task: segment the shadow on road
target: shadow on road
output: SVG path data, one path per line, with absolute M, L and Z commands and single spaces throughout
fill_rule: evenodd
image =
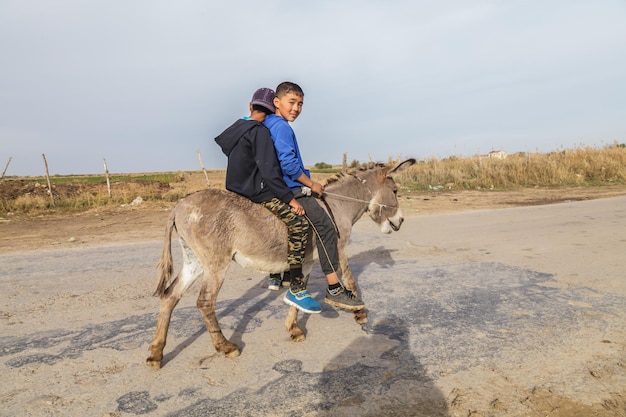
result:
M 168 414 L 168 416 L 213 416 L 236 415 L 258 416 L 275 415 L 297 416 L 302 415 L 323 417 L 330 416 L 428 416 L 433 417 L 449 415 L 446 401 L 440 390 L 436 388 L 417 358 L 411 353 L 408 342 L 409 330 L 397 316 L 382 317 L 366 335 L 359 338 L 330 361 L 322 372 L 307 372 L 302 369 L 302 362 L 294 359 L 277 362 L 272 368 L 281 375 L 258 390 L 240 389 L 220 399 L 205 398 L 181 410 Z

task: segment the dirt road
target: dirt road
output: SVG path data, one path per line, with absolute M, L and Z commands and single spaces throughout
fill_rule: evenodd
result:
M 357 223 L 349 250 L 352 268 L 357 275 L 371 318 L 367 326 L 358 326 L 349 314 L 326 306 L 322 315 L 300 317 L 308 337 L 304 343 L 292 343 L 283 327 L 286 310 L 281 294 L 264 289 L 265 277 L 234 266 L 220 295 L 217 313 L 226 336 L 243 347 L 241 357 L 230 359 L 215 354 L 195 304 L 197 287 L 192 288 L 175 312 L 163 368 L 157 372 L 144 364 L 156 319 L 158 300 L 150 296 L 155 286 L 155 267 L 160 253 L 161 225 L 144 231 L 133 241 L 116 241 L 115 235 L 77 234 L 69 227 L 42 250 L 4 250 L 0 256 L 0 319 L 3 377 L 0 383 L 0 416 L 205 416 L 210 415 L 299 416 L 626 416 L 626 285 L 623 255 L 626 251 L 626 196 L 589 201 L 565 201 L 552 205 L 425 214 L 408 218 L 399 232 L 382 236 L 368 220 Z M 316 298 L 323 298 L 322 272 L 315 268 L 309 286 Z M 108 223 L 114 216 L 99 214 Z

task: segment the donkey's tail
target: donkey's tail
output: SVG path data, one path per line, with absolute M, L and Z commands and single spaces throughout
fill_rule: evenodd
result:
M 165 293 L 173 271 L 173 261 L 171 249 L 171 242 L 172 232 L 175 226 L 175 210 L 172 210 L 168 219 L 166 225 L 161 258 L 157 266 L 159 278 L 156 290 L 153 295 L 155 296 L 162 297 Z

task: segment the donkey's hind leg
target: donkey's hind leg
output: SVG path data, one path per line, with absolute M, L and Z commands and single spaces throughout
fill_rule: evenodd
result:
M 150 354 L 146 361 L 147 365 L 157 369 L 161 368 L 161 362 L 163 358 L 163 352 L 166 342 L 171 316 L 173 310 L 180 300 L 181 297 L 177 290 L 175 291 L 176 284 L 180 282 L 177 277 L 166 291 L 166 293 L 161 297 L 160 302 L 159 312 L 155 334 L 148 350 L 149 350 Z
M 181 241 L 181 245 L 183 250 L 183 267 L 178 275 L 165 290 L 160 299 L 159 313 L 155 335 L 149 347 L 150 354 L 146 361 L 147 365 L 157 369 L 161 367 L 161 362 L 163 358 L 163 351 L 166 344 L 167 335 L 172 313 L 174 309 L 186 291 L 202 273 L 203 269 L 200 263 L 186 243 Z
M 228 264 L 220 268 L 208 268 L 205 271 L 202 285 L 199 296 L 197 300 L 197 306 L 202 315 L 216 351 L 224 353 L 226 357 L 237 357 L 240 353 L 239 347 L 225 338 L 222 332 L 215 313 L 218 293 L 223 283 Z

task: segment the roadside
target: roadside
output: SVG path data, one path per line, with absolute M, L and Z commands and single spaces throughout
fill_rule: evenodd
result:
M 169 211 L 176 203 L 162 202 L 144 202 L 136 205 L 106 206 L 78 213 L 66 214 L 42 215 L 35 217 L 13 215 L 0 219 L 0 253 L 45 249 L 116 242 L 127 242 L 147 240 L 160 240 Z M 551 189 L 527 189 L 511 191 L 434 191 L 426 193 L 400 195 L 400 201 L 404 216 L 409 217 L 454 212 L 548 204 L 566 201 L 580 201 L 626 195 L 626 185 L 578 187 Z

